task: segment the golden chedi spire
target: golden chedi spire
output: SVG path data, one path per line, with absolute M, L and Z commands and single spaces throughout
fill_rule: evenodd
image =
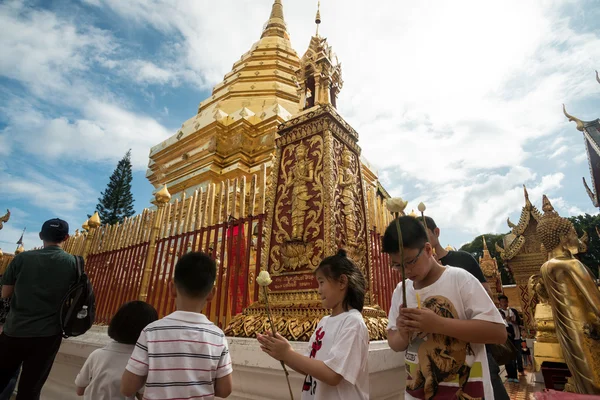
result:
M 289 35 L 287 32 L 287 26 L 285 22 L 283 11 L 283 7 L 282 0 L 275 0 L 272 9 L 270 17 L 266 24 L 261 38 L 268 37 L 273 37 L 275 36 L 285 38 L 289 40 Z
M 210 96 L 200 102 L 197 112 L 186 121 L 167 139 L 151 148 L 149 166 L 146 176 L 158 191 L 166 182 L 172 195 L 177 196 L 184 191 L 190 192 L 224 180 L 244 176 L 250 178 L 248 171 L 254 170 L 264 164 L 269 165 L 278 126 L 298 113 L 300 96 L 295 72 L 299 67 L 299 58 L 291 43 L 284 18 L 282 0 L 273 0 L 271 12 L 259 38 L 233 65 L 230 71 L 225 74 L 222 81 L 215 85 Z M 252 138 L 247 137 L 251 130 Z

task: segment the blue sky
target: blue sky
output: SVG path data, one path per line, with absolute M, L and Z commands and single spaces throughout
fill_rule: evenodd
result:
M 379 1 L 376 6 L 360 0 L 323 0 L 321 33 L 327 36 L 342 63 L 345 85 L 338 102 L 341 113 L 359 132 L 363 155 L 378 168 L 382 181 L 392 194 L 410 200 L 409 208 L 424 201 L 442 229 L 442 242 L 458 246 L 480 233 L 506 232 L 506 217 L 517 220 L 523 202 L 522 185 L 527 184 L 532 201 L 539 205 L 544 192 L 563 216 L 595 212 L 580 181 L 589 174 L 582 136 L 561 114 L 561 104 L 566 102 L 569 112 L 586 121 L 600 117 L 600 87 L 594 78 L 594 69 L 600 69 L 600 0 L 505 1 L 494 4 L 478 1 Z M 196 112 L 199 103 L 259 37 L 269 14 L 272 0 L 196 0 L 192 1 L 140 0 L 25 1 L 7 0 L 0 3 L 0 132 L 0 209 L 11 208 L 12 218 L 0 233 L 0 248 L 12 252 L 22 229 L 27 226 L 26 248 L 40 245 L 36 233 L 44 220 L 57 216 L 67 219 L 74 231 L 93 210 L 118 160 L 131 148 L 134 167 L 133 189 L 138 213 L 150 203 L 152 187 L 144 177 L 150 147 L 171 135 Z M 315 5 L 306 0 L 284 0 L 285 15 L 294 48 L 302 55 L 314 30 Z

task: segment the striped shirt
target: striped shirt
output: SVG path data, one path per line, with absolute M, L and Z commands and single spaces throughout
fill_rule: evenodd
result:
M 153 400 L 197 399 L 210 400 L 214 399 L 214 380 L 232 374 L 232 367 L 226 338 L 223 332 L 202 314 L 190 312 L 177 311 L 149 325 L 142 331 L 126 368 L 130 372 L 140 376 L 147 376 L 143 399 Z

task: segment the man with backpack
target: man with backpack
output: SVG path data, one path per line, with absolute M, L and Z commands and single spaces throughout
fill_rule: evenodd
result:
M 61 248 L 68 235 L 68 223 L 57 218 L 45 221 L 39 235 L 44 244 L 42 249 L 20 253 L 11 262 L 2 278 L 2 298 L 11 298 L 11 306 L 0 339 L 0 392 L 7 386 L 16 368 L 22 363 L 22 370 L 18 388 L 17 400 L 39 399 L 40 393 L 51 369 L 62 340 L 63 330 L 61 325 L 59 312 L 66 294 L 78 278 L 76 259 Z

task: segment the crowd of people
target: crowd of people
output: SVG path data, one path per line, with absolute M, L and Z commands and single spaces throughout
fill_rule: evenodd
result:
M 508 337 L 521 352 L 518 358 L 506 365 L 509 381 L 518 381 L 517 375 L 531 359 L 527 345 L 521 339 L 518 311 L 509 307 L 505 295 L 500 298 L 500 310 L 496 307 L 477 261 L 469 253 L 445 250 L 439 243 L 440 230 L 433 219 L 427 217 L 426 222 L 411 216 L 401 216 L 388 227 L 383 237 L 382 249 L 390 256 L 393 268 L 404 268 L 406 288 L 400 281 L 393 294 L 389 313 L 388 342 L 391 349 L 403 355 L 407 370 L 406 399 L 461 398 L 509 399 L 490 346 L 506 344 Z M 87 399 L 207 399 L 228 397 L 233 391 L 232 364 L 226 336 L 201 311 L 215 294 L 216 268 L 215 261 L 203 253 L 189 252 L 177 260 L 169 292 L 175 299 L 176 311 L 160 319 L 152 305 L 139 301 L 124 303 L 109 323 L 108 335 L 112 340 L 107 346 L 91 353 L 74 381 L 77 394 Z M 76 279 L 76 261 L 61 248 L 68 235 L 68 223 L 54 218 L 44 223 L 40 233 L 44 248 L 16 255 L 1 279 L 3 301 L 0 305 L 0 322 L 4 322 L 0 340 L 0 400 L 9 399 L 19 376 L 17 400 L 39 399 L 62 340 L 61 329 L 57 314 L 63 298 Z M 323 306 L 331 311 L 318 324 L 304 352 L 296 352 L 283 336 L 269 332 L 257 335 L 257 344 L 265 353 L 303 375 L 302 399 L 369 399 L 369 371 L 368 366 L 369 334 L 361 313 L 368 285 L 362 272 L 342 249 L 335 255 L 325 258 L 314 272 Z

